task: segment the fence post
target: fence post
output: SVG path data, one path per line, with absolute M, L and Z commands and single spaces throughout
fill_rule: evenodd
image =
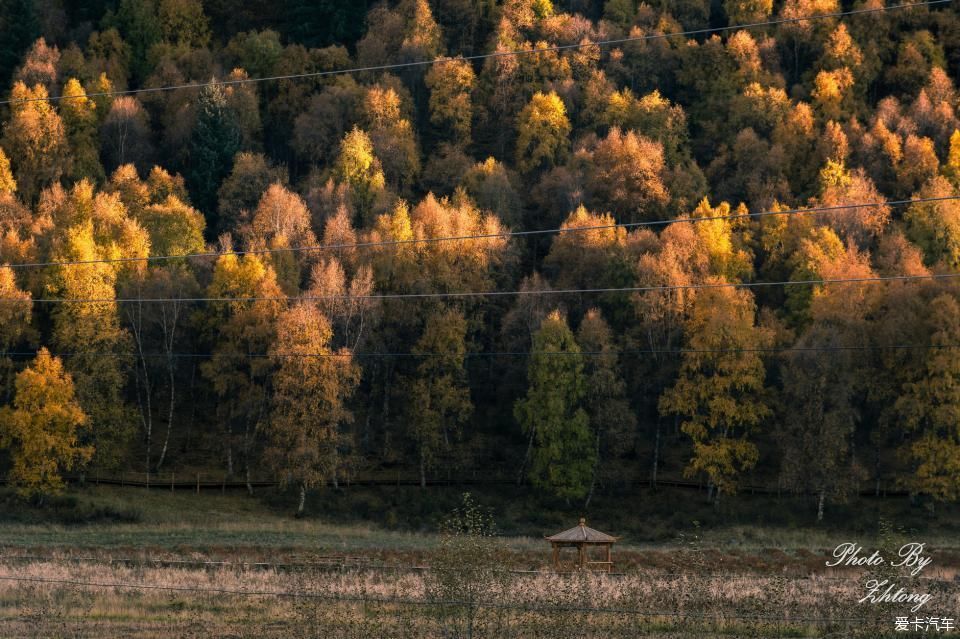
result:
M 226 474 L 224 474 L 222 481 L 222 494 L 225 494 L 225 488 L 226 478 Z
M 175 491 L 175 472 L 171 471 L 171 492 L 174 493 Z
M 197 475 L 196 482 L 196 494 L 199 495 L 200 493 L 200 474 L 198 471 Z

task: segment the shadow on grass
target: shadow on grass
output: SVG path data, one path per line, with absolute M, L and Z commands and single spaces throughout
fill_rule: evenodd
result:
M 37 501 L 21 498 L 11 489 L 1 489 L 0 494 L 0 524 L 43 524 L 82 525 L 96 523 L 139 523 L 143 517 L 139 509 L 129 505 L 118 507 L 110 505 L 92 503 L 81 495 L 71 494 L 46 497 L 41 505 Z
M 501 535 L 539 537 L 572 526 L 581 516 L 630 543 L 654 543 L 675 541 L 679 532 L 694 530 L 721 535 L 734 530 L 739 543 L 769 543 L 764 530 L 775 529 L 816 532 L 826 536 L 873 536 L 880 518 L 892 521 L 911 533 L 938 535 L 954 532 L 960 520 L 960 507 L 943 505 L 934 517 L 927 508 L 899 498 L 880 499 L 863 497 L 830 507 L 823 522 L 816 522 L 816 502 L 811 498 L 743 494 L 726 499 L 717 506 L 706 502 L 703 494 L 689 490 L 670 488 L 655 490 L 646 487 L 627 491 L 608 490 L 595 496 L 588 510 L 582 504 L 551 498 L 526 487 L 508 486 L 463 488 L 455 486 L 429 487 L 398 486 L 394 487 L 353 487 L 336 489 L 329 487 L 309 493 L 305 518 L 349 524 L 372 524 L 398 532 L 436 532 L 441 521 L 460 501 L 466 489 L 485 507 L 493 510 Z M 260 501 L 279 517 L 290 517 L 296 509 L 296 493 L 271 490 L 259 493 Z

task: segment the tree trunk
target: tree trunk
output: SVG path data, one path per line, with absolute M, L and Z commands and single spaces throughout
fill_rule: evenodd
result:
M 363 429 L 360 438 L 360 446 L 362 451 L 366 451 L 369 450 L 369 438 L 371 419 L 372 411 L 368 405 L 366 412 Z
M 821 489 L 819 493 L 818 504 L 817 521 L 822 523 L 824 513 L 825 495 L 825 490 Z
M 389 361 L 384 364 L 383 370 L 384 372 L 383 387 L 382 416 L 382 423 L 384 436 L 382 441 L 384 448 L 383 453 L 385 458 L 389 455 L 390 431 L 390 407 L 391 377 L 390 364 Z
M 593 470 L 590 487 L 588 493 L 584 506 L 585 511 L 588 508 L 593 496 L 596 484 L 600 465 L 600 452 L 601 434 L 598 429 L 596 436 L 596 442 L 595 446 L 596 454 L 596 459 Z
M 250 451 L 252 440 L 261 424 L 266 403 L 266 387 L 264 387 L 262 396 L 252 434 L 250 426 L 252 420 L 248 417 L 245 424 L 243 447 L 243 459 L 246 485 L 249 495 L 253 497 L 254 493 L 251 478 L 251 474 Z
M 793 78 L 795 82 L 799 76 L 799 40 L 796 36 L 793 38 L 794 50 L 794 74 Z
M 168 413 L 167 426 L 163 446 L 157 464 L 158 472 L 163 463 L 168 449 L 173 420 L 174 420 L 175 398 L 175 366 L 172 360 L 172 354 L 168 354 L 168 366 L 170 389 L 170 400 L 168 408 Z
M 655 433 L 655 444 L 652 464 L 651 481 L 651 487 L 656 488 L 658 477 L 658 470 L 660 447 L 661 426 L 662 418 L 658 416 Z
M 535 430 L 531 428 L 531 432 L 528 440 L 528 444 L 525 455 L 520 467 L 517 480 L 517 486 L 521 485 L 526 467 L 532 453 L 532 449 L 534 440 Z
M 876 480 L 875 491 L 875 496 L 880 498 L 881 492 L 880 460 L 880 446 L 876 444 L 875 449 L 875 476 Z
M 191 368 L 191 378 L 189 388 L 190 390 L 188 404 L 190 408 L 189 416 L 186 421 L 185 431 L 182 450 L 185 451 L 188 449 L 193 431 L 193 427 L 196 414 L 195 387 L 197 366 L 195 361 Z
M 228 476 L 233 476 L 233 462 L 232 439 L 233 432 L 232 425 L 232 421 L 228 416 L 226 427 L 227 431 L 226 436 L 226 452 L 227 470 Z
M 422 489 L 426 488 L 425 465 L 425 458 L 421 450 L 420 461 L 420 486 Z
M 148 479 L 151 469 L 150 463 L 152 448 L 152 415 L 150 378 L 146 360 L 143 349 L 143 330 L 142 303 L 137 305 L 136 311 L 128 311 L 128 315 L 140 365 L 143 375 L 144 395 L 141 403 L 138 394 L 142 423 L 144 430 L 146 448 L 145 461 L 145 469 Z
M 4 380 L 3 386 L 5 391 L 5 402 L 9 404 L 12 402 L 14 389 L 14 380 L 15 378 L 12 360 L 7 359 L 3 362 Z
M 127 130 L 127 125 L 125 121 L 118 128 L 117 144 L 118 158 L 120 164 L 126 163 L 125 152 L 125 142 Z
M 370 450 L 370 431 L 373 409 L 371 405 L 367 404 L 365 408 L 366 414 L 363 423 L 363 427 L 360 433 L 359 444 L 360 449 L 364 452 Z M 374 367 L 370 374 L 372 379 L 376 379 L 379 369 L 379 364 L 375 363 L 372 365 Z
M 176 360 L 174 356 L 176 329 L 178 323 L 180 306 L 178 302 L 174 302 L 168 317 L 166 304 L 161 306 L 162 327 L 167 363 L 169 386 L 170 384 L 167 426 L 163 446 L 157 465 L 158 472 L 163 463 L 167 452 L 174 418 L 175 402 L 175 388 Z
M 305 484 L 301 483 L 299 489 L 299 498 L 298 507 L 296 515 L 298 518 L 302 517 L 304 513 L 305 505 L 306 488 Z

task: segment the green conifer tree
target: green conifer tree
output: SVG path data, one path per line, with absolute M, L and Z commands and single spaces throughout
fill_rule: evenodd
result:
M 216 207 L 218 189 L 231 170 L 234 156 L 241 148 L 241 131 L 236 113 L 228 107 L 224 87 L 214 84 L 202 88 L 198 99 L 196 123 L 190 141 L 190 157 L 186 175 L 194 202 L 208 217 L 208 227 L 216 228 L 214 221 L 209 219 Z

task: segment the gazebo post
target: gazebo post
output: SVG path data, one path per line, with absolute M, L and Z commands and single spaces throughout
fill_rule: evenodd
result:
M 585 543 L 580 543 L 577 545 L 578 549 L 579 565 L 579 569 L 582 570 L 585 568 Z
M 553 557 L 553 561 L 555 570 L 559 571 L 560 567 L 559 560 L 559 549 L 557 543 L 552 543 Z

